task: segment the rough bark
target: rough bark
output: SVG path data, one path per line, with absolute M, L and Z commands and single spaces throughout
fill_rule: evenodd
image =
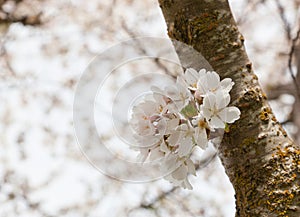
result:
M 271 217 L 278 216 L 300 217 L 300 148 L 290 139 L 273 114 L 267 102 L 266 96 L 262 91 L 258 83 L 257 77 L 253 72 L 252 66 L 248 58 L 243 45 L 244 39 L 240 33 L 234 20 L 227 0 L 159 0 L 168 28 L 169 37 L 190 45 L 204 56 L 221 77 L 230 77 L 236 83 L 231 93 L 232 104 L 241 110 L 241 118 L 236 123 L 231 125 L 228 132 L 224 136 L 220 149 L 219 155 L 235 190 L 236 204 L 236 216 L 246 217 L 265 216 Z

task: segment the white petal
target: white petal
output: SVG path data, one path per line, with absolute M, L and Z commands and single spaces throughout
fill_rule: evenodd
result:
M 206 69 L 202 69 L 198 72 L 199 76 L 200 77 L 207 75 L 206 74 Z
M 165 94 L 155 93 L 153 93 L 153 97 L 155 101 L 154 103 L 155 111 L 158 113 L 160 113 L 160 111 L 158 111 L 160 107 L 165 107 L 166 103 L 165 98 L 164 100 Z
M 149 120 L 145 120 L 147 121 L 140 121 L 138 125 L 136 130 L 138 133 L 139 134 L 143 136 L 147 136 L 154 135 L 155 133 L 155 128 Z
M 207 120 L 209 120 L 213 114 L 211 110 L 206 108 L 202 106 L 199 108 L 201 108 L 202 114 Z
M 221 87 L 224 91 L 229 92 L 230 92 L 230 91 L 232 88 L 234 84 L 234 81 L 233 83 L 231 78 L 226 78 L 222 80 L 221 83 Z
M 171 176 L 170 172 L 172 172 L 177 169 L 180 165 L 179 163 L 179 166 L 177 161 L 175 160 L 178 158 L 173 155 L 168 155 L 166 159 L 165 157 L 163 162 L 162 160 L 163 163 L 161 164 L 161 168 L 160 168 L 164 175 L 165 174 L 170 174 Z
M 160 151 L 159 147 L 156 148 L 151 150 L 149 159 L 152 161 L 160 159 L 164 157 L 164 153 Z
M 182 187 L 187 189 L 192 190 L 193 188 L 188 179 L 187 177 L 183 182 L 182 185 Z
M 191 137 L 187 137 L 181 140 L 179 145 L 178 152 L 179 157 L 181 157 L 186 156 L 190 154 L 193 147 L 192 141 Z
M 219 118 L 215 116 L 213 117 L 212 117 L 209 123 L 209 125 L 213 128 L 225 128 L 225 125 L 223 121 Z
M 167 109 L 169 113 L 177 113 L 181 110 L 177 108 L 179 108 L 175 103 L 171 103 L 169 104 L 165 107 L 166 111 Z
M 192 74 L 194 78 L 200 77 L 199 76 L 199 74 L 195 69 L 191 68 L 186 69 Z
M 220 78 L 218 74 L 216 72 L 212 71 L 213 72 L 207 72 L 207 80 L 208 88 L 211 90 L 213 90 L 217 88 L 220 84 Z
M 197 115 L 196 117 L 193 117 L 192 121 L 191 121 L 193 125 L 197 125 L 199 120 L 198 119 Z
M 156 143 L 160 143 L 161 137 L 161 136 L 157 135 L 159 136 L 143 136 L 135 134 L 133 134 L 134 139 L 136 140 L 137 144 L 138 145 L 143 148 L 153 147 L 153 146 L 158 144 Z
M 228 123 L 232 123 L 240 118 L 240 114 L 241 114 L 239 109 L 236 107 L 226 107 L 228 108 L 224 108 L 219 114 L 220 118 L 225 122 Z
M 200 148 L 205 149 L 207 147 L 208 143 L 206 131 L 205 129 L 197 127 L 195 130 L 195 140 L 197 144 Z
M 148 157 L 150 152 L 149 153 L 149 149 L 141 149 L 140 152 L 137 157 L 137 161 L 140 162 L 144 163 Z
M 182 124 L 178 126 L 177 129 L 178 130 L 182 132 L 187 131 L 189 128 L 187 124 Z
M 230 101 L 230 96 L 227 92 L 223 91 L 217 91 L 216 96 L 216 107 L 218 110 L 221 109 L 225 108 L 229 103 Z
M 206 79 L 204 79 L 203 77 L 199 79 L 197 83 L 197 89 L 199 93 L 199 94 L 203 95 L 207 93 L 209 91 L 207 87 L 207 83 Z
M 153 92 L 162 94 L 164 91 L 158 87 L 153 85 L 153 86 L 150 87 L 151 91 Z
M 168 138 L 167 140 L 170 146 L 174 146 L 177 145 L 180 140 L 181 134 L 176 131 L 174 131 Z
M 179 124 L 179 119 L 175 118 L 176 119 L 167 120 L 166 123 L 166 129 L 165 134 L 171 134 L 171 132 L 175 130 L 175 129 Z
M 175 179 L 180 180 L 184 180 L 187 176 L 188 170 L 186 166 L 185 165 L 181 165 L 180 167 L 175 170 L 172 174 L 172 177 Z
M 189 173 L 195 175 L 196 177 L 196 173 L 195 166 L 192 160 L 191 159 L 187 159 L 186 162 L 188 170 Z
M 196 84 L 198 80 L 197 77 L 197 73 L 198 75 L 197 71 L 193 70 L 195 69 L 189 68 L 185 71 L 185 79 L 189 86 L 190 84 L 190 86 Z
M 167 124 L 168 124 L 165 118 L 161 118 L 157 123 L 156 127 L 158 131 L 158 132 L 160 135 L 164 135 L 167 133 L 165 133 L 167 129 Z
M 168 97 L 170 97 L 173 101 L 173 98 L 177 96 L 178 95 L 178 91 L 176 87 L 172 86 L 167 86 L 165 89 L 165 91 Z
M 164 179 L 169 181 L 170 182 L 174 184 L 172 185 L 176 185 L 174 183 L 175 179 L 171 176 L 173 175 L 171 174 L 164 176 Z M 167 169 L 166 172 L 168 172 Z
M 203 102 L 203 106 L 206 108 L 213 109 L 215 107 L 216 103 L 216 98 L 215 94 L 209 93 L 209 95 L 208 93 L 206 97 L 205 95 Z
M 141 104 L 141 108 L 146 116 L 150 116 L 150 115 L 154 114 L 155 111 L 157 106 L 155 102 L 151 101 L 145 101 L 145 102 Z

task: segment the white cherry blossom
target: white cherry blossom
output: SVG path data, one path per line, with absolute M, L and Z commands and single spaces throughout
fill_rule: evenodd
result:
M 181 124 L 171 133 L 167 140 L 168 144 L 172 147 L 176 154 L 178 154 L 179 157 L 183 157 L 188 156 L 191 154 L 192 150 L 195 145 L 193 142 L 193 138 L 194 130 L 192 126 L 188 126 L 187 124 Z
M 206 70 L 204 69 L 199 70 L 201 71 L 196 71 L 195 69 L 191 68 L 187 68 L 184 74 L 183 75 L 178 77 L 176 82 L 186 87 L 191 90 L 197 90 L 197 84 L 200 78 L 205 75 Z
M 240 112 L 238 108 L 236 107 L 230 106 L 232 107 L 227 107 L 230 101 L 230 95 L 222 91 L 218 91 L 216 94 L 210 93 L 204 98 L 203 105 L 201 105 L 202 114 L 207 119 L 208 123 L 211 128 L 225 128 L 225 123 L 232 123 L 237 120 L 238 120 L 240 116 Z
M 163 90 L 155 86 L 152 87 L 151 90 L 156 93 L 158 93 L 162 95 L 164 95 L 170 100 L 170 104 L 169 109 L 172 111 L 176 110 L 179 111 L 187 105 L 192 95 L 191 94 L 188 89 L 183 86 L 180 84 L 179 84 L 177 80 L 176 85 L 172 86 L 168 86 Z M 174 105 L 172 108 L 172 104 Z
M 136 138 L 138 147 L 137 149 L 140 153 L 138 157 L 140 162 L 151 161 L 157 161 L 161 162 L 161 169 L 165 174 L 169 174 L 165 178 L 175 185 L 189 189 L 193 189 L 188 179 L 189 174 L 196 175 L 194 163 L 190 158 L 196 146 L 204 150 L 208 147 L 208 143 L 214 140 L 221 140 L 221 137 L 215 135 L 213 139 L 209 139 L 209 132 L 221 128 L 225 129 L 226 123 L 232 123 L 240 118 L 240 110 L 236 107 L 232 106 L 228 107 L 230 101 L 230 97 L 229 93 L 234 84 L 230 78 L 226 78 L 221 81 L 219 76 L 216 72 L 203 69 L 197 71 L 189 67 L 182 76 L 178 76 L 175 85 L 167 87 L 163 90 L 157 87 L 152 87 L 153 94 L 147 97 L 141 102 L 133 108 L 130 123 L 134 130 L 134 138 Z
M 176 115 L 168 112 L 169 110 L 168 103 L 165 98 L 161 95 L 157 94 L 153 94 L 153 99 L 147 99 L 139 104 L 133 107 L 132 112 L 132 117 L 130 121 L 131 125 L 135 131 L 135 133 L 141 136 L 149 136 L 162 135 L 166 129 L 168 125 L 168 120 L 172 118 L 176 118 Z
M 201 95 L 202 96 L 206 96 L 204 95 L 208 93 L 211 92 L 217 93 L 216 92 L 221 90 L 227 93 L 231 90 L 234 84 L 230 78 L 226 78 L 221 81 L 220 80 L 220 76 L 214 71 L 208 71 L 204 73 L 201 73 L 202 75 L 199 79 L 197 83 L 197 91 L 196 89 L 197 94 Z
M 161 139 L 153 145 L 151 146 L 145 147 L 147 146 L 138 148 L 139 154 L 138 153 L 137 160 L 142 163 L 148 160 L 146 159 L 149 159 L 149 161 L 154 161 L 163 158 L 168 155 L 171 151 L 167 146 L 165 143 L 166 142 L 162 139 Z
M 188 175 L 191 174 L 196 176 L 196 172 L 194 164 L 192 160 L 190 159 L 182 159 L 178 160 L 177 158 L 176 162 L 168 162 L 173 164 L 171 165 L 179 165 L 173 172 L 165 177 L 165 179 L 169 181 L 175 185 L 176 186 L 180 186 L 186 189 L 192 190 L 192 186 L 189 181 L 188 179 Z

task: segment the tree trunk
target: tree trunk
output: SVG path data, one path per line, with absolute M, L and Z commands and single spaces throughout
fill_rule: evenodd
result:
M 230 126 L 229 131 L 225 133 L 220 149 L 219 155 L 235 190 L 236 204 L 236 216 L 247 217 L 263 216 L 270 217 L 277 216 L 300 217 L 300 148 L 287 135 L 274 116 L 267 102 L 266 96 L 262 91 L 258 83 L 257 76 L 254 74 L 243 44 L 244 38 L 239 32 L 233 17 L 227 0 L 159 0 L 168 28 L 169 37 L 190 45 L 207 59 L 215 71 L 219 73 L 221 77 L 231 77 L 236 84 L 231 92 L 232 104 L 241 110 L 241 118 L 235 123 Z

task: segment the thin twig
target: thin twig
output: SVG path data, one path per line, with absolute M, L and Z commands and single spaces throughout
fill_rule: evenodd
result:
M 284 8 L 280 2 L 279 0 L 276 0 L 277 7 L 279 11 L 280 17 L 284 25 L 285 30 L 287 37 L 288 40 L 291 40 L 291 27 L 289 23 L 285 14 L 285 12 Z
M 160 58 L 155 58 L 154 61 L 157 67 L 164 71 L 165 73 L 166 74 L 170 76 L 175 80 L 176 80 L 177 76 L 172 73 L 160 60 Z M 125 21 L 122 21 L 122 27 L 127 34 L 131 37 L 133 38 L 137 38 L 139 36 L 133 32 L 127 25 Z M 147 52 L 147 51 L 141 43 L 138 44 L 138 49 L 145 55 L 149 54 Z
M 292 61 L 295 50 L 296 44 L 300 36 L 300 27 L 297 32 L 296 36 L 292 41 L 292 46 L 290 51 L 289 54 L 288 64 L 289 72 L 292 78 L 294 84 L 296 88 L 296 94 L 299 99 L 300 99 L 300 88 L 296 78 L 293 72 L 292 65 Z

